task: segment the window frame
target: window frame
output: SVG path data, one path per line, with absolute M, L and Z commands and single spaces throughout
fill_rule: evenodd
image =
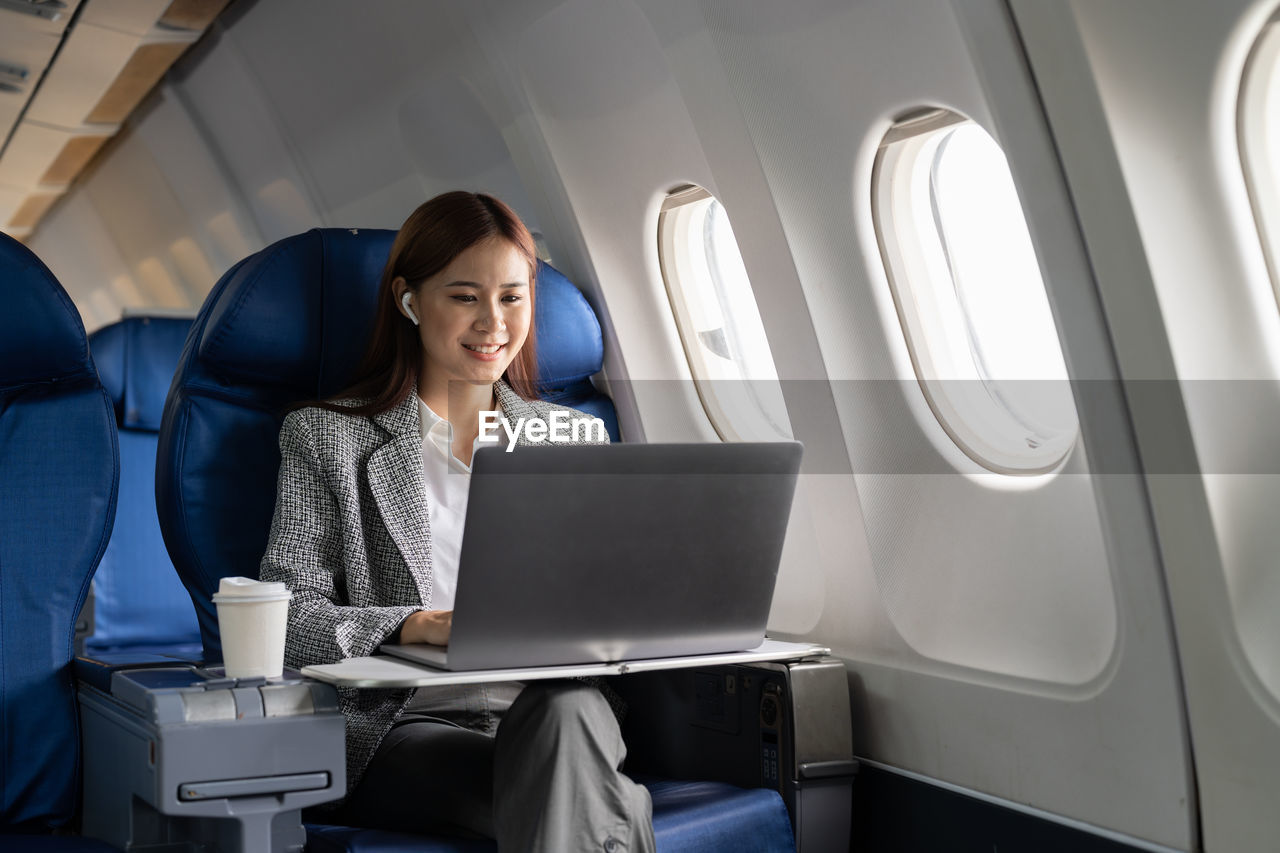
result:
M 944 108 L 926 107 L 902 115 L 883 136 L 876 152 L 871 175 L 871 213 L 878 249 L 913 372 L 927 404 L 939 426 L 964 455 L 988 471 L 1012 477 L 1029 477 L 1054 473 L 1069 459 L 1080 435 L 1078 410 L 1075 414 L 1074 430 L 1032 446 L 1025 416 L 1006 403 L 974 364 L 973 379 L 943 379 L 947 369 L 957 363 L 937 355 L 956 343 L 939 306 L 937 267 L 945 268 L 945 280 L 959 290 L 950 266 L 931 258 L 925 242 L 936 240 L 946 261 L 946 239 L 931 202 L 930 211 L 934 232 L 926 236 L 912 223 L 920 217 L 913 210 L 915 181 L 932 179 L 938 148 L 946 142 L 946 131 L 968 124 L 982 126 L 965 115 Z M 990 403 L 957 403 L 961 398 L 948 391 L 948 385 L 968 391 L 978 382 Z M 962 317 L 970 362 L 980 357 L 971 338 L 971 319 Z M 1028 447 L 1024 451 L 1011 439 L 1020 431 Z M 1008 429 L 1012 424 L 1022 424 L 1022 430 Z M 1038 281 L 1044 286 L 1042 270 Z
M 694 253 L 690 247 L 693 230 L 689 225 L 699 202 L 709 201 L 724 207 L 712 192 L 696 184 L 681 184 L 667 193 L 660 207 L 657 224 L 657 245 L 660 274 L 698 397 L 712 427 L 722 441 L 747 441 L 791 440 L 793 435 L 789 414 L 782 396 L 772 352 L 768 352 L 771 376 L 763 378 L 718 379 L 713 377 L 704 356 L 685 289 L 700 277 L 694 270 Z M 716 383 L 727 382 L 743 383 L 762 416 L 773 428 L 766 432 L 762 422 L 760 431 L 748 435 L 715 391 Z M 782 424 L 771 417 L 760 400 L 757 383 L 773 383 L 777 388 L 777 402 L 781 407 Z M 753 309 L 763 329 L 763 321 L 752 290 Z M 705 243 L 698 252 L 705 257 Z
M 1245 62 L 1240 82 L 1236 116 L 1237 144 L 1245 186 L 1274 296 L 1280 309 L 1280 158 L 1268 155 L 1265 108 L 1270 88 L 1280 86 L 1280 11 L 1276 11 L 1264 24 L 1255 37 Z M 1270 193 L 1262 191 L 1267 187 L 1273 188 Z

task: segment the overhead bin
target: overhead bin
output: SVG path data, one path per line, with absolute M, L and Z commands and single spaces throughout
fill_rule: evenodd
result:
M 71 2 L 56 21 L 37 14 L 36 5 L 47 11 L 52 4 L 25 3 L 21 0 L 0 1 L 0 133 L 9 139 L 0 154 L 0 192 L 24 194 L 23 201 L 0 209 L 0 228 L 11 235 L 28 234 L 67 188 L 192 43 L 198 40 L 228 0 L 86 0 L 73 26 L 67 25 L 77 4 Z

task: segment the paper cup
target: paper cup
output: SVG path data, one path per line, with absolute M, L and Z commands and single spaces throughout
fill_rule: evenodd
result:
M 242 577 L 230 577 L 221 579 L 219 590 L 213 597 L 217 611 L 226 675 L 231 678 L 278 677 L 282 675 L 289 602 L 291 595 L 283 583 L 264 583 Z

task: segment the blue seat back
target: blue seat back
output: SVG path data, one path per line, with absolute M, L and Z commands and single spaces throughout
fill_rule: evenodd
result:
M 145 647 L 148 651 L 191 650 L 200 642 L 200 630 L 189 594 L 173 568 L 163 542 L 156 511 L 155 470 L 157 444 L 165 398 L 192 323 L 191 319 L 137 316 L 103 327 L 89 336 L 89 344 L 101 381 L 113 404 L 120 446 L 120 489 L 114 528 L 94 581 L 94 633 L 86 642 L 86 650 L 97 653 Z
M 601 370 L 603 358 L 603 337 L 597 316 L 580 291 L 555 267 L 539 262 L 535 304 L 540 385 L 542 389 L 541 396 L 548 401 L 579 409 L 602 419 L 613 441 L 620 440 L 617 416 L 612 401 L 593 386 L 589 378 Z
M 371 333 L 379 279 L 395 235 L 392 231 L 364 229 L 317 229 L 277 242 L 235 265 L 214 287 L 191 328 L 165 406 L 160 435 L 156 488 L 161 527 L 174 565 L 195 602 L 207 660 L 222 659 L 212 596 L 222 576 L 256 577 L 273 515 L 279 460 L 277 438 L 283 416 L 293 402 L 331 397 L 348 385 Z M 607 409 L 585 378 L 598 369 L 602 355 L 598 322 L 580 293 L 564 277 L 547 267 L 540 269 L 536 320 L 552 333 L 539 332 L 540 366 L 556 393 L 601 412 Z M 616 431 L 616 418 L 608 405 L 606 423 Z
M 0 716 L 5 747 L 0 752 L 0 828 L 34 830 L 62 825 L 72 817 L 78 796 L 79 739 L 71 667 L 74 623 L 108 539 L 116 504 L 118 460 L 112 407 L 100 384 L 77 310 L 47 268 L 22 244 L 0 233 L 0 380 Z

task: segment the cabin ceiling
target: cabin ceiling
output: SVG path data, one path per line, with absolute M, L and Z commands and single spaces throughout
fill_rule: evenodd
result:
M 231 0 L 0 0 L 0 191 L 0 231 L 26 241 L 42 219 L 171 66 L 203 34 Z

